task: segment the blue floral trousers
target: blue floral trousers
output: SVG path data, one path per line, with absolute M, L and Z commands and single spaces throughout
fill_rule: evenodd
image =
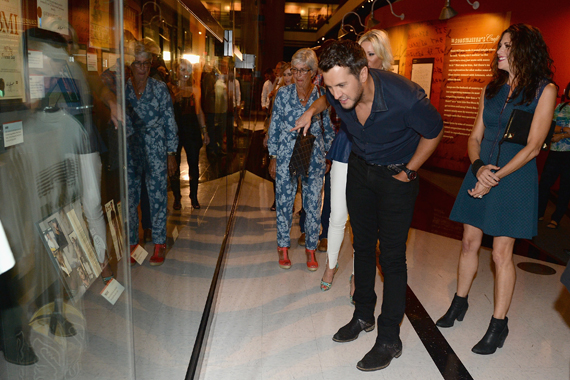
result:
M 152 239 L 155 244 L 166 244 L 167 185 L 167 159 L 164 129 L 158 128 L 149 128 L 129 136 L 127 144 L 127 166 L 129 210 L 129 241 L 131 245 L 139 243 L 139 222 L 138 207 L 140 200 L 142 175 L 144 175 L 149 199 L 152 224 Z

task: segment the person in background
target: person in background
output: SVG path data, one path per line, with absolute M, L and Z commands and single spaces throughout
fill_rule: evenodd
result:
M 495 267 L 494 307 L 491 320 L 483 338 L 472 348 L 472 352 L 484 355 L 493 354 L 497 349 L 502 347 L 509 332 L 507 314 L 512 300 L 516 278 L 516 273 L 513 258 L 513 248 L 517 238 L 530 239 L 537 234 L 538 206 L 538 176 L 535 158 L 539 153 L 551 125 L 557 90 L 552 81 L 552 60 L 541 33 L 537 28 L 524 24 L 513 24 L 502 33 L 491 67 L 494 76 L 481 95 L 478 114 L 468 142 L 468 153 L 472 164 L 465 177 L 450 215 L 450 219 L 464 224 L 461 252 L 459 256 L 456 293 L 448 310 L 435 324 L 441 328 L 450 328 L 456 320 L 462 321 L 468 308 L 468 295 L 478 269 L 478 253 L 484 233 L 493 236 L 492 256 Z M 506 142 L 497 147 L 510 116 L 514 110 L 523 110 L 534 114 L 526 146 Z
M 325 152 L 329 149 L 334 137 L 334 133 L 327 111 L 322 113 L 322 120 L 316 117 L 309 130 L 316 137 L 310 160 L 308 175 L 291 175 L 289 165 L 298 133 L 289 132 L 294 126 L 294 121 L 322 94 L 322 90 L 317 86 L 313 85 L 312 80 L 317 71 L 317 56 L 311 49 L 300 49 L 292 56 L 291 69 L 295 79 L 295 84 L 283 87 L 278 91 L 273 108 L 269 130 L 268 146 L 270 158 L 270 174 L 276 180 L 277 236 L 279 264 L 282 269 L 289 269 L 292 265 L 289 257 L 290 237 L 293 204 L 299 176 L 301 176 L 303 207 L 307 213 L 305 228 L 307 235 L 305 253 L 307 257 L 307 268 L 311 271 L 317 270 L 318 266 L 315 255 L 317 245 L 320 222 L 321 194 L 325 169 Z
M 273 71 L 274 78 L 272 91 L 269 93 L 268 97 L 271 103 L 272 103 L 278 90 L 281 85 L 283 81 L 283 76 L 284 66 L 286 62 L 282 61 L 277 63 L 274 70 Z
M 265 81 L 262 89 L 261 100 L 261 106 L 266 115 L 266 119 L 270 117 L 270 100 L 269 95 L 273 89 L 273 82 L 274 78 L 273 73 L 273 69 L 268 68 L 264 74 Z
M 295 82 L 291 70 L 291 63 L 287 62 L 284 62 L 281 67 L 283 74 L 279 83 L 279 87 L 287 86 Z M 274 201 L 270 209 L 272 211 L 276 211 L 276 205 L 275 196 L 276 192 L 275 185 L 275 180 L 270 176 L 273 185 Z M 263 146 L 267 149 L 267 143 L 269 136 L 268 131 L 265 131 L 265 137 L 263 141 Z M 266 125 L 269 127 L 269 124 Z M 271 109 L 270 112 L 271 114 Z
M 151 265 L 162 265 L 165 259 L 166 249 L 167 175 L 172 176 L 176 170 L 176 154 L 178 146 L 177 126 L 175 121 L 172 102 L 169 91 L 165 83 L 149 77 L 150 68 L 152 63 L 152 56 L 145 44 L 139 42 L 135 44 L 134 60 L 131 64 L 132 76 L 128 79 L 125 90 L 125 95 L 127 106 L 127 121 L 126 125 L 127 145 L 127 165 L 129 209 L 128 211 L 130 232 L 129 237 L 132 253 L 139 242 L 139 220 L 137 207 L 140 199 L 142 175 L 144 175 L 149 198 L 152 218 L 152 239 L 155 245 L 153 254 L 150 260 Z M 131 258 L 131 265 L 135 261 Z
M 539 197 L 538 210 L 539 220 L 543 220 L 547 205 L 551 187 L 555 184 L 556 180 L 560 177 L 560 184 L 557 196 L 556 208 L 547 227 L 547 228 L 554 229 L 558 228 L 563 216 L 566 212 L 570 199 L 570 101 L 569 97 L 570 83 L 568 83 L 561 98 L 561 102 L 557 106 L 554 112 L 554 121 L 556 122 L 555 133 L 552 138 L 550 150 L 541 175 L 539 185 Z
M 216 123 L 216 99 L 215 86 L 218 74 L 217 69 L 210 64 L 212 63 L 205 63 L 200 80 L 201 92 L 200 94 L 201 108 L 205 115 L 207 131 L 211 142 L 207 145 L 208 152 L 216 156 L 222 153 L 222 138 Z
M 190 194 L 191 204 L 194 209 L 200 209 L 200 204 L 198 200 L 199 166 L 199 156 L 202 145 L 209 143 L 209 138 L 205 124 L 205 118 L 200 106 L 199 89 L 193 85 L 192 76 L 192 66 L 190 62 L 182 58 L 180 62 L 176 62 L 174 66 L 177 77 L 177 83 L 173 88 L 175 102 L 174 105 L 174 112 L 176 123 L 178 127 L 179 144 L 176 153 L 177 170 L 170 178 L 170 182 L 174 197 L 173 210 L 179 210 L 182 208 L 181 201 L 180 172 L 181 154 L 183 147 L 186 153 L 190 180 Z

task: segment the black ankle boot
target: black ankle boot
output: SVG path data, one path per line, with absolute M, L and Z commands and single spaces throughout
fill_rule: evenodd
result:
M 502 319 L 495 319 L 493 316 L 492 318 L 487 331 L 483 338 L 472 348 L 472 352 L 483 355 L 493 354 L 497 348 L 502 348 L 509 331 L 508 328 L 508 318 Z
M 454 320 L 462 321 L 464 317 L 469 306 L 467 300 L 468 296 L 464 297 L 459 297 L 456 293 L 451 304 L 451 305 L 445 315 L 440 318 L 435 324 L 439 327 L 443 327 L 445 328 L 454 326 Z

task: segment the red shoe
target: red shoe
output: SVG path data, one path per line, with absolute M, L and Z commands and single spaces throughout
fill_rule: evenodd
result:
M 154 254 L 153 255 L 150 259 L 150 265 L 153 266 L 159 266 L 163 264 L 165 260 L 166 248 L 166 244 L 155 244 Z
M 307 257 L 307 266 L 308 270 L 312 271 L 316 271 L 318 268 L 318 262 L 316 261 L 315 254 L 316 249 L 311 250 L 309 249 L 305 249 Z
M 291 262 L 288 257 L 288 248 L 290 247 L 278 247 L 279 266 L 283 269 L 290 269 L 291 267 Z
M 138 244 L 133 244 L 135 245 L 130 245 L 130 253 L 132 254 L 136 248 L 137 248 Z M 133 266 L 137 263 L 135 259 L 131 256 L 130 257 L 130 262 L 131 266 Z

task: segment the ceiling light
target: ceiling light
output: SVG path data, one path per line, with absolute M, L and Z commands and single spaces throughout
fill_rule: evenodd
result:
M 362 27 L 365 28 L 365 27 L 362 23 L 360 16 L 355 12 L 351 11 L 352 12 L 348 12 L 343 16 L 340 29 L 339 28 L 338 39 L 340 39 L 345 36 L 350 32 L 345 29 L 345 27 L 350 27 L 355 34 L 356 34 L 356 30 L 354 28 L 351 24 L 346 24 L 345 26 L 344 21 L 345 17 L 349 14 L 353 14 L 357 16 L 359 22 Z
M 446 0 L 445 6 L 443 8 L 440 14 L 439 19 L 442 20 L 446 20 L 451 18 L 457 15 L 457 13 L 450 5 L 450 0 Z
M 469 0 L 467 0 L 468 4 L 472 6 L 474 10 L 477 10 L 478 9 L 480 4 L 479 3 L 478 1 L 474 1 L 472 4 Z

